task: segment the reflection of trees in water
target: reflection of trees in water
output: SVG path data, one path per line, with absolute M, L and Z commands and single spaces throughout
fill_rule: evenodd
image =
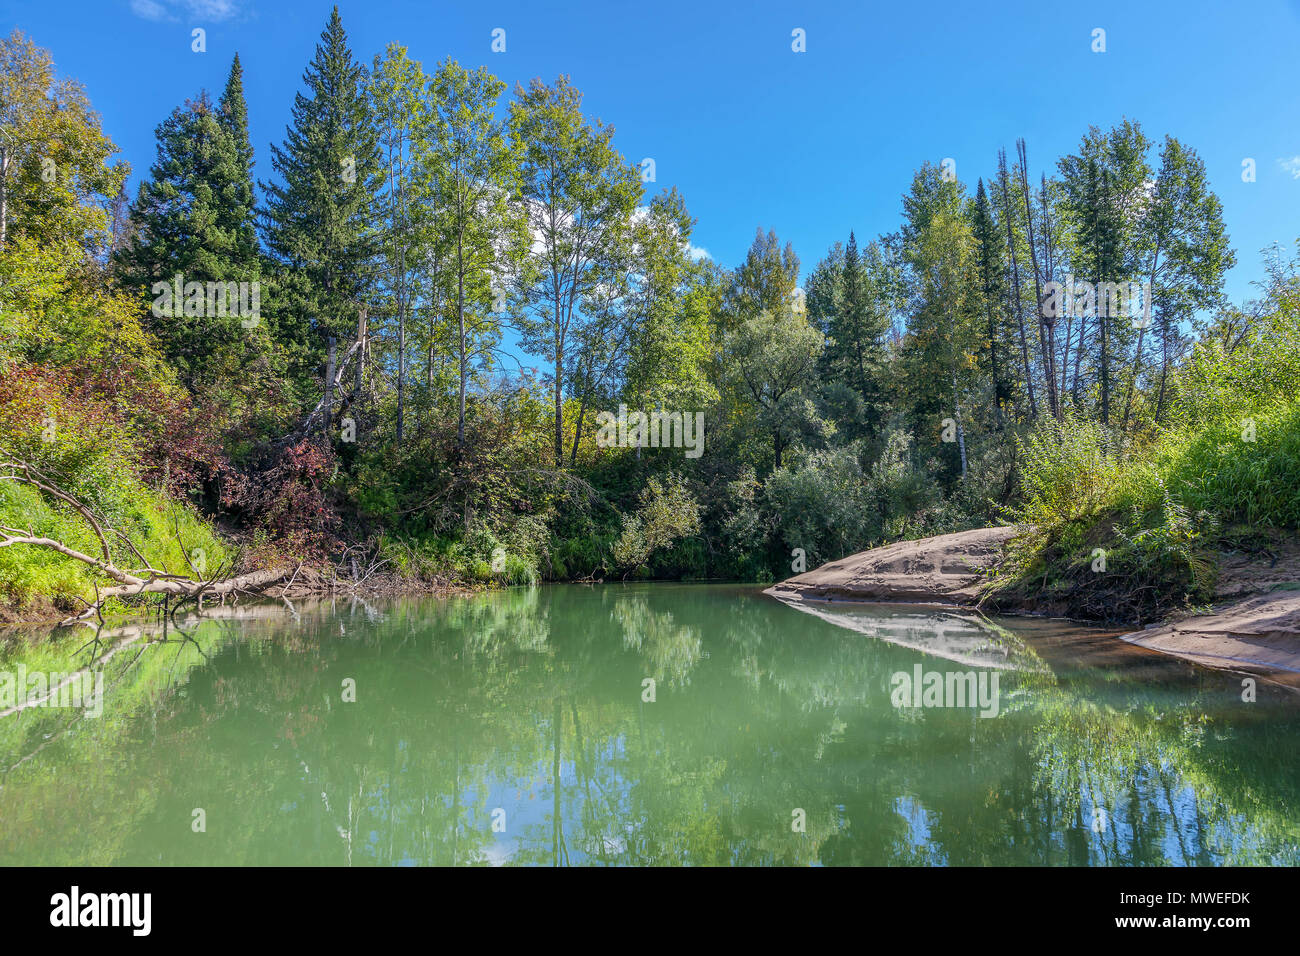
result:
M 611 618 L 622 630 L 622 644 L 624 648 L 640 655 L 647 665 L 647 675 L 659 682 L 681 685 L 689 684 L 689 675 L 700 659 L 702 652 L 702 640 L 697 630 L 689 626 L 678 626 L 671 610 L 659 612 L 651 611 L 648 598 L 639 594 L 630 594 L 612 599 Z
M 0 862 L 427 863 L 830 864 L 1260 862 L 1277 855 L 1294 863 L 1296 780 L 1286 754 L 1298 735 L 1293 711 L 1219 717 L 1223 681 L 1162 687 L 1094 675 L 1059 679 L 1044 669 L 1002 675 L 1004 715 L 982 720 L 967 710 L 896 711 L 890 704 L 889 674 L 929 659 L 745 594 L 686 586 L 523 589 L 443 602 L 401 601 L 370 609 L 323 603 L 243 626 L 218 620 L 197 626 L 190 644 L 152 645 L 119 672 L 102 721 L 73 721 L 55 742 L 11 772 L 0 789 Z M 0 725 L 0 742 L 23 748 L 63 715 L 47 711 L 19 731 Z M 208 834 L 188 832 L 193 807 L 207 810 Z M 659 681 L 654 704 L 640 699 L 645 676 Z M 356 680 L 357 703 L 341 702 L 342 679 Z M 807 812 L 807 833 L 790 832 L 794 808 Z M 506 834 L 490 831 L 494 807 L 506 810 Z M 1109 828 L 1093 833 L 1093 807 L 1106 808 Z

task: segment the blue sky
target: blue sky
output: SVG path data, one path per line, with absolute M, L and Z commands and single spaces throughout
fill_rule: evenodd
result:
M 1275 241 L 1290 244 L 1300 232 L 1300 101 L 1294 92 L 1300 37 L 1300 0 L 1232 4 L 1203 2 L 975 3 L 622 2 L 345 0 L 339 6 L 356 54 L 367 62 L 390 41 L 402 42 L 428 67 L 449 54 L 467 65 L 486 65 L 509 83 L 568 72 L 584 95 L 587 112 L 617 126 L 615 142 L 629 159 L 655 158 L 658 186 L 678 185 L 698 223 L 693 241 L 724 266 L 738 263 L 759 225 L 794 243 L 807 273 L 831 244 L 855 229 L 860 239 L 898 228 L 901 195 L 921 162 L 954 158 L 959 177 L 970 185 L 995 170 L 997 149 L 1025 136 L 1034 174 L 1075 146 L 1090 123 L 1108 126 L 1128 115 L 1157 141 L 1170 132 L 1204 156 L 1240 260 L 1226 287 L 1239 300 L 1260 272 L 1258 250 Z M 138 180 L 154 157 L 153 129 L 173 107 L 202 88 L 218 94 L 235 51 L 244 63 L 257 175 L 270 176 L 267 144 L 282 139 L 293 97 L 332 4 L 315 0 L 0 0 L 0 28 L 20 27 L 53 53 L 60 70 L 81 80 Z M 190 52 L 193 27 L 206 29 L 207 53 Z M 506 30 L 506 53 L 491 53 L 491 31 Z M 1091 51 L 1093 29 L 1106 30 L 1106 53 Z M 806 31 L 806 53 L 790 50 L 794 28 Z M 1257 181 L 1242 182 L 1242 160 L 1256 160 Z

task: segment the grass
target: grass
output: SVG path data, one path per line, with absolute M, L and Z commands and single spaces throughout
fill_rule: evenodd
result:
M 101 489 L 99 506 L 111 525 L 130 537 L 153 567 L 171 573 L 191 575 L 190 563 L 210 577 L 233 563 L 236 554 L 196 512 L 130 479 L 122 479 L 113 487 Z M 60 612 L 70 612 L 95 597 L 95 581 L 106 581 L 83 563 L 38 546 L 15 545 L 0 549 L 0 603 L 19 613 L 47 605 Z M 93 557 L 101 553 L 99 541 L 86 521 L 67 508 L 51 504 L 35 488 L 10 481 L 0 482 L 0 524 L 58 540 Z M 134 570 L 140 561 L 120 542 L 109 541 L 113 558 L 117 566 Z
M 991 604 L 1033 608 L 1080 618 L 1140 624 L 1161 618 L 1170 611 L 1202 605 L 1213 597 L 1218 552 L 1252 529 L 1292 531 L 1300 526 L 1300 400 L 1168 430 L 1152 442 L 1122 447 L 1108 430 L 1095 422 L 1072 421 L 1044 423 L 1021 444 L 1023 502 L 1007 515 L 1028 528 L 1011 546 L 1009 559 L 990 591 Z

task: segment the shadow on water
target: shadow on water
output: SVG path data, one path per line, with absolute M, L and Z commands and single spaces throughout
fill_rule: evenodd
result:
M 1241 680 L 1123 644 L 1104 633 L 1043 621 L 970 619 L 921 608 L 791 608 L 742 586 L 654 584 L 547 587 L 441 600 L 231 606 L 167 632 L 148 627 L 9 642 L 0 656 L 0 673 L 92 670 L 105 676 L 102 712 L 32 705 L 0 719 L 0 864 L 941 864 L 1300 864 L 1300 711 L 1294 693 L 1260 684 L 1256 702 L 1244 702 Z M 997 673 L 996 717 L 969 706 L 897 706 L 897 675 L 936 672 Z

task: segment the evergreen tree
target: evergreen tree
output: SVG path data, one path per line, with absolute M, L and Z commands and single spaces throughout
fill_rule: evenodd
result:
M 243 90 L 242 67 L 237 53 L 232 63 L 226 86 L 218 103 L 218 120 L 232 139 L 235 158 L 235 172 L 223 192 L 220 212 L 224 213 L 225 226 L 234 236 L 233 260 L 240 271 L 252 275 L 260 274 L 260 257 L 255 218 L 255 198 L 251 173 L 254 163 L 248 128 L 247 107 Z
M 1013 393 L 1008 350 L 1007 332 L 1000 307 L 1006 296 L 1006 264 L 1002 254 L 1004 242 L 982 179 L 978 180 L 972 227 L 986 326 L 986 337 L 995 416 L 1000 426 L 1004 412 L 1004 406 L 1012 401 Z
M 131 213 L 131 242 L 114 257 L 122 283 L 148 293 L 154 301 L 148 325 L 191 390 L 234 381 L 256 337 L 259 320 L 236 309 L 233 296 L 223 290 L 218 301 L 207 294 L 207 283 L 254 282 L 258 277 L 255 234 L 251 218 L 251 191 L 235 140 L 205 92 L 175 110 L 157 129 L 157 158 L 139 192 Z M 254 307 L 251 295 L 242 302 L 245 310 Z M 179 300 L 174 292 L 178 274 L 182 293 Z
M 872 409 L 880 399 L 879 378 L 883 355 L 883 339 L 888 320 L 880 284 L 879 255 L 874 243 L 869 247 L 867 260 L 859 255 L 855 234 L 851 231 L 844 255 L 839 286 L 839 299 L 830 317 L 826 357 L 832 374 L 853 389 L 867 409 Z M 868 422 L 867 432 L 872 435 L 879 429 L 874 414 Z M 876 268 L 868 270 L 868 262 L 873 262 Z
M 279 266 L 270 313 L 277 339 L 291 345 L 298 375 L 310 374 L 321 364 L 330 338 L 350 342 L 357 334 L 360 311 L 374 290 L 378 235 L 373 223 L 380 183 L 377 135 L 369 117 L 364 87 L 365 69 L 352 55 L 336 6 L 303 78 L 307 92 L 297 94 L 283 146 L 271 146 L 272 165 L 283 181 L 261 185 L 267 199 L 264 213 L 267 246 Z

